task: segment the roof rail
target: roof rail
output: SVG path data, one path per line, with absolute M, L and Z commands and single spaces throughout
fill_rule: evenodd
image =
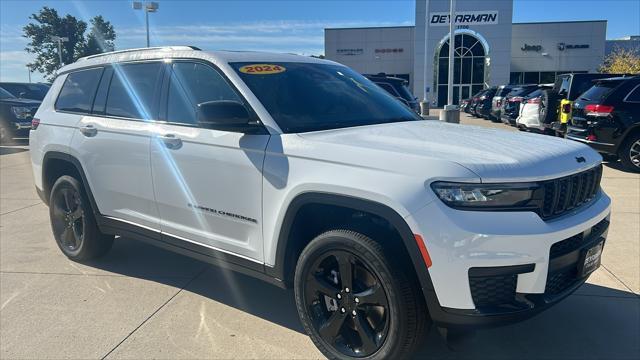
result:
M 193 46 L 185 46 L 179 45 L 181 46 L 167 46 L 151 47 L 139 48 L 127 49 L 115 51 L 107 52 L 99 54 L 92 55 L 79 58 L 77 61 L 82 61 L 101 57 L 110 55 L 128 53 L 130 52 L 149 51 L 165 50 L 168 51 L 172 50 L 176 51 L 183 50 L 201 50 L 200 48 Z

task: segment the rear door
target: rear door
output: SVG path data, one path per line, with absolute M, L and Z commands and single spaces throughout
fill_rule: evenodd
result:
M 99 210 L 104 215 L 133 224 L 159 231 L 159 218 L 153 191 L 150 163 L 150 148 L 152 121 L 157 118 L 159 87 L 164 66 L 162 62 L 145 62 L 114 65 L 105 69 L 95 96 L 92 113 L 82 117 L 77 126 L 77 131 L 73 138 L 71 148 L 76 150 L 84 169 Z
M 210 63 L 194 61 L 178 61 L 167 65 L 162 106 L 162 117 L 166 122 L 157 126 L 151 152 L 154 188 L 162 224 L 163 237 L 167 241 L 181 241 L 180 246 L 198 245 L 197 251 L 205 250 L 209 255 L 220 256 L 225 253 L 240 254 L 254 265 L 261 264 L 263 258 L 262 231 L 262 168 L 269 135 L 257 135 L 207 129 L 199 127 L 196 121 L 196 104 L 218 100 L 228 100 L 246 103 L 222 73 Z

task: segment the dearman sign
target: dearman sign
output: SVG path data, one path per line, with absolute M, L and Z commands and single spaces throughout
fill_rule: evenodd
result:
M 489 25 L 498 23 L 498 11 L 469 11 L 467 12 L 456 12 L 454 25 Z M 430 26 L 444 26 L 449 24 L 449 12 L 436 12 L 430 13 L 428 19 Z

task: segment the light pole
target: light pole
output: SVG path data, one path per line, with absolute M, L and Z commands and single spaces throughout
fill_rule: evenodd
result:
M 157 2 L 149 2 L 133 1 L 132 5 L 134 10 L 144 10 L 145 12 L 146 35 L 146 47 L 150 47 L 149 24 L 149 12 L 157 12 L 159 5 Z
M 453 104 L 454 58 L 455 36 L 454 30 L 455 24 L 455 0 L 450 0 L 449 30 L 449 47 L 448 70 L 448 93 L 447 91 L 448 99 L 447 104 L 444 109 L 440 114 L 440 120 L 447 121 L 445 122 L 459 123 L 459 111 L 456 105 Z
M 54 41 L 56 41 L 58 45 L 58 54 L 60 65 L 61 68 L 64 64 L 63 65 L 62 52 L 62 42 L 66 42 L 69 41 L 68 37 L 51 36 L 51 40 Z
M 420 109 L 422 117 L 429 116 L 429 110 L 430 108 L 428 99 L 427 86 L 427 74 L 428 54 L 427 50 L 428 40 L 428 28 L 429 24 L 427 19 L 428 15 L 420 21 L 424 21 L 424 27 L 425 25 L 424 34 L 424 58 L 423 81 L 423 98 L 420 104 Z M 427 13 L 429 5 L 429 1 L 425 0 L 425 14 Z

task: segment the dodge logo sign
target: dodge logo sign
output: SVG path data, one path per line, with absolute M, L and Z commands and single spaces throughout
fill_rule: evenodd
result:
M 586 159 L 584 157 L 580 156 L 579 157 L 575 157 L 575 158 L 578 163 L 582 163 L 586 162 Z

